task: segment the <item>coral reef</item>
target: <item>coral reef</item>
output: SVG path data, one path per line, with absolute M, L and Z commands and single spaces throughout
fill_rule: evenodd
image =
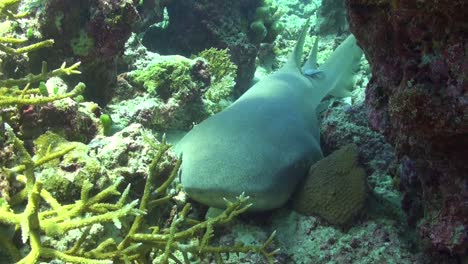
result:
M 109 134 L 109 121 L 96 104 L 83 102 L 82 94 L 85 88 L 84 83 L 78 83 L 70 92 L 69 85 L 61 77 L 78 74 L 79 62 L 67 67 L 65 62 L 59 69 L 48 70 L 47 63 L 43 62 L 40 74 L 31 73 L 15 78 L 3 70 L 0 80 L 0 217 L 0 262 L 33 263 L 45 261 L 75 263 L 148 263 L 153 259 L 159 263 L 200 261 L 209 257 L 220 263 L 229 255 L 235 253 L 259 253 L 271 264 L 277 251 L 272 248 L 274 232 L 260 245 L 245 245 L 224 246 L 211 243 L 215 226 L 228 223 L 236 216 L 248 209 L 248 197 L 240 196 L 234 201 L 227 201 L 227 209 L 215 218 L 199 221 L 187 217 L 192 206 L 183 199 L 174 202 L 179 189 L 173 183 L 181 163 L 168 153 L 170 146 L 141 131 L 141 126 L 131 126 L 110 137 L 98 136 L 96 134 Z M 52 38 L 31 44 L 21 37 L 0 37 L 0 55 L 13 61 L 17 58 L 24 58 L 25 69 L 31 68 L 29 56 L 54 44 Z M 1 19 L 16 19 L 23 16 L 15 10 L 20 1 L 1 1 L 0 5 Z M 77 42 L 76 49 L 86 49 L 89 43 L 86 39 L 83 46 Z M 126 188 L 119 187 L 123 181 L 128 184 Z M 76 141 L 88 142 L 92 139 L 89 146 Z M 137 154 L 128 153 L 139 150 Z
M 25 101 L 20 104 L 18 99 L 16 104 L 20 105 L 17 115 L 19 121 L 12 124 L 21 134 L 23 139 L 32 139 L 40 135 L 46 131 L 53 131 L 60 134 L 67 139 L 87 143 L 100 131 L 100 125 L 97 117 L 100 115 L 100 109 L 95 103 L 89 102 L 79 102 L 81 96 L 76 96 L 82 93 L 85 85 L 81 85 L 71 93 L 67 92 L 68 88 L 67 84 L 60 77 L 49 77 L 54 75 L 50 74 L 47 76 L 37 76 L 40 79 L 31 78 L 29 80 L 25 79 L 24 82 L 29 81 L 34 82 L 43 78 L 46 82 L 40 82 L 38 89 L 41 94 L 49 96 L 49 100 L 42 99 L 42 103 L 36 100 L 29 100 L 29 104 Z M 78 64 L 72 67 L 74 68 L 78 67 Z M 11 92 L 15 89 L 7 89 Z M 74 100 L 68 97 L 76 97 Z M 12 103 L 12 97 L 9 102 Z M 37 104 L 41 104 L 40 108 Z
M 349 143 L 355 143 L 359 151 L 359 161 L 368 176 L 369 194 L 363 211 L 345 227 L 329 225 L 336 217 L 301 216 L 287 207 L 271 212 L 236 216 L 248 208 L 248 200 L 242 196 L 228 205 L 228 209 L 214 218 L 204 221 L 205 208 L 198 204 L 190 205 L 178 182 L 175 172 L 179 163 L 169 147 L 153 130 L 185 129 L 227 106 L 249 86 L 257 64 L 266 72 L 276 69 L 284 62 L 305 20 L 311 17 L 313 35 L 320 34 L 318 64 L 322 62 L 346 35 L 347 27 L 343 18 L 342 0 L 307 1 L 299 0 L 180 1 L 164 0 L 71 1 L 57 0 L 1 0 L 0 8 L 0 262 L 40 263 L 297 263 L 457 263 L 460 259 L 441 256 L 428 259 L 418 246 L 429 242 L 432 256 L 436 251 L 461 256 L 467 248 L 466 166 L 466 94 L 466 5 L 461 1 L 425 1 L 347 0 L 352 29 L 371 63 L 373 75 L 367 93 L 366 106 L 363 102 L 370 71 L 361 66 L 356 90 L 349 99 L 326 99 L 320 107 L 322 148 L 326 155 Z M 422 243 L 406 224 L 400 201 L 410 225 L 417 225 Z M 369 128 L 366 111 L 372 124 L 396 149 L 396 154 L 383 136 Z M 166 57 L 148 51 L 140 42 L 144 34 L 143 43 L 152 50 L 174 56 Z M 306 40 L 305 51 L 310 49 L 313 37 Z M 84 101 L 83 94 L 101 104 Z M 397 187 L 404 193 L 402 200 Z
M 211 74 L 210 86 L 203 95 L 203 101 L 206 109 L 210 115 L 212 115 L 221 111 L 231 103 L 231 97 L 233 94 L 235 83 L 237 67 L 231 60 L 227 49 L 221 50 L 213 48 L 210 48 L 199 53 L 197 56 L 207 61 L 208 65 L 207 71 Z
M 7 123 L 14 128 L 15 132 L 21 134 L 24 139 L 30 139 L 52 126 L 57 120 L 45 118 L 49 112 L 50 113 L 60 108 L 64 111 L 72 107 L 73 103 L 75 103 L 75 113 L 78 108 L 75 102 L 70 98 L 77 97 L 82 94 L 86 86 L 82 83 L 78 83 L 72 91 L 67 92 L 67 88 L 59 88 L 60 84 L 52 82 L 63 76 L 80 74 L 81 72 L 76 69 L 80 66 L 79 62 L 67 67 L 66 62 L 62 63 L 61 67 L 52 71 L 48 70 L 48 64 L 44 61 L 41 65 L 41 71 L 37 74 L 30 73 L 25 76 L 14 78 L 7 72 L 3 72 L 0 82 L 0 104 L 2 116 L 2 126 Z M 30 53 L 49 48 L 56 43 L 51 39 L 44 40 L 31 44 L 20 34 L 10 36 L 2 37 L 0 41 L 0 50 L 3 52 L 2 57 L 6 60 L 15 60 L 15 58 L 27 58 Z M 82 137 L 82 135 L 77 135 L 76 131 L 82 132 L 83 126 L 76 123 L 69 129 L 69 133 L 75 133 L 75 136 Z M 92 131 L 88 123 L 86 130 Z M 12 19 L 18 19 L 11 12 Z M 60 128 L 66 130 L 59 121 Z M 10 12 L 17 10 L 7 10 Z M 7 19 L 4 21 L 13 21 Z
M 316 30 L 320 35 L 333 34 L 339 33 L 347 30 L 346 12 L 345 3 L 344 5 L 345 0 L 324 0 L 318 10 L 317 15 L 317 26 Z
M 138 87 L 145 92 L 142 96 L 137 96 L 128 100 L 124 100 L 114 105 L 107 106 L 113 113 L 112 118 L 115 122 L 126 125 L 130 122 L 137 122 L 142 124 L 146 127 L 154 129 L 158 131 L 166 131 L 172 129 L 189 129 L 193 122 L 199 122 L 208 116 L 208 112 L 205 109 L 202 99 L 203 94 L 208 88 L 209 83 L 207 83 L 206 78 L 200 76 L 200 64 L 195 60 L 191 60 L 181 56 L 161 56 L 143 69 L 138 69 L 127 74 L 127 78 L 130 84 L 134 87 Z M 209 82 L 211 77 L 208 71 L 206 72 Z
M 465 22 L 468 8 L 466 1 L 380 1 L 346 0 L 350 26 L 372 67 L 372 78 L 366 91 L 366 102 L 369 106 L 368 113 L 371 126 L 383 134 L 394 147 L 398 158 L 404 161 L 400 175 L 400 181 L 404 192 L 403 207 L 408 213 L 410 222 L 417 225 L 421 237 L 431 245 L 432 252 L 438 252 L 461 256 L 466 255 L 468 246 L 468 178 L 468 169 L 466 161 L 468 145 L 468 125 L 467 54 L 468 44 L 466 40 L 468 28 Z
M 35 177 L 34 170 L 42 165 L 68 154 L 75 146 L 66 147 L 60 151 L 47 154 L 35 162 L 28 153 L 21 142 L 10 129 L 8 133 L 23 161 L 20 165 L 8 169 L 10 177 L 24 178 L 25 187 L 13 197 L 9 203 L 3 197 L 0 201 L 0 222 L 7 227 L 20 226 L 22 243 L 29 242 L 30 251 L 23 257 L 19 249 L 10 238 L 2 236 L 0 244 L 16 263 L 36 263 L 40 260 L 55 259 L 73 263 L 108 263 L 134 260 L 140 263 L 145 263 L 150 254 L 155 254 L 161 263 L 168 263 L 169 259 L 178 259 L 173 253 L 180 251 L 186 263 L 188 262 L 188 253 L 197 254 L 201 253 L 214 255 L 217 260 L 221 261 L 223 253 L 242 252 L 259 252 L 271 263 L 275 252 L 267 249 L 273 240 L 274 232 L 262 246 L 250 246 L 218 247 L 209 245 L 214 226 L 229 222 L 232 218 L 245 211 L 250 205 L 246 203 L 248 197 L 239 196 L 238 201 L 228 202 L 227 208 L 217 217 L 201 222 L 188 222 L 187 215 L 190 209 L 190 204 L 184 203 L 181 210 L 172 211 L 169 226 L 160 232 L 140 233 L 145 222 L 144 215 L 150 210 L 162 206 L 174 196 L 166 192 L 177 173 L 180 163 L 178 162 L 167 179 L 156 185 L 153 183 L 158 175 L 156 169 L 170 145 L 154 143 L 154 158 L 148 168 L 148 176 L 145 182 L 140 201 L 127 202 L 130 192 L 130 184 L 122 193 L 117 190 L 122 179 L 117 179 L 115 183 L 93 195 L 91 191 L 93 184 L 87 179 L 83 181 L 79 200 L 74 203 L 63 204 L 57 200 L 43 186 L 43 182 Z M 113 237 L 101 237 L 92 248 L 87 241 L 92 225 L 113 222 L 118 229 L 122 229 L 122 218 L 134 217 L 129 225 L 125 224 L 125 230 L 118 239 Z M 66 235 L 70 230 L 85 228 L 82 234 L 67 250 L 59 250 L 40 237 L 56 238 Z M 195 242 L 185 243 L 201 231 L 205 234 Z M 23 210 L 17 210 L 12 206 L 26 203 Z M 45 202 L 51 209 L 43 210 L 40 205 Z M 109 198 L 116 195 L 120 197 L 112 202 L 108 202 Z M 153 226 L 153 230 L 159 230 L 159 226 Z M 19 173 L 24 173 L 23 177 L 19 177 Z M 151 195 L 154 189 L 156 196 Z M 186 229 L 179 228 L 187 225 Z
M 270 43 L 274 41 L 278 34 L 282 31 L 284 27 L 279 19 L 282 14 L 278 11 L 278 7 L 274 1 L 275 0 L 262 0 L 259 6 L 255 10 L 254 21 L 250 23 L 250 36 L 254 41 L 259 43 L 263 42 L 266 43 Z
M 167 5 L 167 9 L 169 17 L 169 25 L 165 28 L 153 27 L 146 32 L 142 42 L 149 50 L 164 54 L 178 54 L 189 57 L 211 47 L 222 49 L 228 48 L 233 62 L 238 66 L 236 82 L 237 84 L 235 94 L 237 97 L 241 94 L 249 87 L 255 71 L 255 58 L 257 54 L 259 44 L 249 37 L 250 31 L 250 24 L 254 21 L 256 8 L 261 6 L 266 2 L 260 0 L 252 1 L 228 1 L 218 0 L 214 1 L 205 0 L 196 2 L 186 1 L 173 1 Z
M 65 62 L 57 69 L 49 71 L 45 60 L 41 67 L 41 72 L 37 74 L 30 73 L 25 76 L 17 78 L 13 78 L 7 73 L 2 71 L 2 78 L 0 81 L 0 107 L 2 132 L 7 126 L 16 128 L 15 132 L 19 133 L 21 125 L 26 125 L 26 123 L 32 121 L 31 118 L 36 116 L 33 109 L 37 106 L 39 106 L 79 96 L 85 90 L 85 85 L 82 83 L 77 84 L 74 89 L 69 92 L 62 90 L 59 94 L 59 88 L 55 86 L 50 88 L 44 83 L 61 76 L 78 74 L 82 73 L 76 69 L 80 66 L 79 62 L 67 67 Z M 2 52 L 2 57 L 11 60 L 15 58 L 26 58 L 32 52 L 52 46 L 55 40 L 49 39 L 30 44 L 22 35 L 8 35 L 0 38 L 0 49 Z M 13 2 L 3 2 L 2 10 L 7 17 L 13 20 L 3 18 L 2 22 L 10 22 L 26 15 L 15 14 L 16 9 L 10 9 Z M 20 123 L 26 119 L 26 122 Z M 18 0 L 14 2 L 18 4 Z
M 83 73 L 81 80 L 88 84 L 86 95 L 94 101 L 102 105 L 109 101 L 111 89 L 116 82 L 117 71 L 116 64 L 116 58 L 123 53 L 125 43 L 130 35 L 132 27 L 139 19 L 134 1 L 119 0 L 115 1 L 80 1 L 48 0 L 43 6 L 37 9 L 39 29 L 43 37 L 56 40 L 53 50 L 44 50 L 40 53 L 35 55 L 36 60 L 44 60 L 46 57 L 50 64 L 55 65 L 55 63 L 73 58 L 78 59 L 85 65 L 82 69 Z
M 237 66 L 231 61 L 227 50 L 220 50 L 213 48 L 201 52 L 191 59 L 180 56 L 161 56 L 153 54 L 150 61 L 138 64 L 137 69 L 121 75 L 121 82 L 124 87 L 116 89 L 116 99 L 112 99 L 117 103 L 108 104 L 108 108 L 115 123 L 125 126 L 131 122 L 141 123 L 146 127 L 159 131 L 178 130 L 189 130 L 193 124 L 201 121 L 209 116 L 222 110 L 230 104 L 234 88 Z M 128 55 L 127 60 L 135 60 Z M 119 98 L 119 93 L 124 95 Z

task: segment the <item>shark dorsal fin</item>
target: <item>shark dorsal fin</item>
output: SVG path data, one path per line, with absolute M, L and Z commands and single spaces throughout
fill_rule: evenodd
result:
M 303 72 L 306 75 L 310 75 L 307 73 L 314 73 L 318 71 L 317 68 L 317 63 L 318 43 L 318 37 L 316 37 L 312 50 L 310 52 L 308 59 L 305 63 L 302 68 Z
M 305 23 L 302 28 L 299 37 L 295 46 L 292 52 L 289 56 L 288 60 L 285 66 L 283 67 L 288 68 L 293 68 L 299 70 L 300 70 L 300 66 L 302 61 L 302 56 L 304 43 L 309 29 L 310 17 Z

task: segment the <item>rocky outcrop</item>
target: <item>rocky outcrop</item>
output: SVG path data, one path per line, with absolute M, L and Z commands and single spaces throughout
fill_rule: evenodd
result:
M 424 1 L 346 0 L 350 29 L 355 35 L 372 67 L 372 78 L 367 88 L 366 97 L 369 121 L 372 127 L 382 133 L 395 148 L 397 155 L 402 162 L 400 173 L 400 185 L 404 193 L 403 208 L 407 211 L 410 224 L 416 225 L 422 238 L 429 241 L 435 251 L 463 256 L 467 254 L 468 244 L 468 25 L 465 20 L 468 15 L 468 2 L 460 0 Z

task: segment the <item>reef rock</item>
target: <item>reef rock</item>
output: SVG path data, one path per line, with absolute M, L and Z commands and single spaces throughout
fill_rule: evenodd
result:
M 109 99 L 109 93 L 116 81 L 117 71 L 116 58 L 123 53 L 126 41 L 130 36 L 133 25 L 140 20 L 134 2 L 125 0 L 109 1 L 105 0 L 93 1 L 88 0 L 80 1 L 48 0 L 45 4 L 44 9 L 39 12 L 41 16 L 40 23 L 40 30 L 44 38 L 54 39 L 53 51 L 46 49 L 39 54 L 37 61 L 47 60 L 51 65 L 60 64 L 65 60 L 70 58 L 70 55 L 82 62 L 81 70 L 83 74 L 81 80 L 87 84 L 86 94 L 94 101 L 104 105 Z
M 169 18 L 169 23 L 166 28 L 156 27 L 149 29 L 145 34 L 143 44 L 150 50 L 166 55 L 180 54 L 187 57 L 212 47 L 223 49 L 228 48 L 233 62 L 238 66 L 237 75 L 237 95 L 239 95 L 249 87 L 255 71 L 255 59 L 258 52 L 259 44 L 257 36 L 254 32 L 259 32 L 263 29 L 268 30 L 266 26 L 260 27 L 253 23 L 256 18 L 256 9 L 263 6 L 265 1 L 245 1 L 204 0 L 200 1 L 173 1 L 166 6 Z M 268 39 L 268 32 L 264 32 L 264 39 Z
M 373 76 L 367 88 L 366 101 L 369 108 L 368 117 L 373 128 L 383 133 L 386 138 L 395 148 L 398 158 L 406 160 L 400 179 L 405 196 L 403 200 L 403 207 L 412 217 L 410 222 L 417 224 L 422 238 L 426 239 L 435 251 L 466 256 L 468 247 L 468 74 L 468 25 L 465 20 L 468 15 L 468 2 L 464 0 L 418 1 L 390 1 L 346 0 L 350 26 L 371 65 Z M 414 214 L 415 210 L 423 210 L 424 214 Z

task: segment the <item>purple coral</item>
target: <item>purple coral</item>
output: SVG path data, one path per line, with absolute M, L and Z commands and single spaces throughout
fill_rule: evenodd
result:
M 465 0 L 413 1 L 380 1 L 346 0 L 350 26 L 372 67 L 373 76 L 367 88 L 366 101 L 369 108 L 369 120 L 373 128 L 383 133 L 386 138 L 395 148 L 398 158 L 407 157 L 413 163 L 411 170 L 417 173 L 418 184 L 414 184 L 413 172 L 404 174 L 402 180 L 406 182 L 406 194 L 412 192 L 421 198 L 421 205 L 424 210 L 424 218 L 419 219 L 419 230 L 422 237 L 428 239 L 435 250 L 461 256 L 467 254 L 468 242 L 466 235 L 468 224 L 468 191 L 466 187 L 468 179 L 468 55 L 468 27 L 465 22 L 468 15 L 468 4 Z M 405 196 L 408 202 L 410 196 Z

